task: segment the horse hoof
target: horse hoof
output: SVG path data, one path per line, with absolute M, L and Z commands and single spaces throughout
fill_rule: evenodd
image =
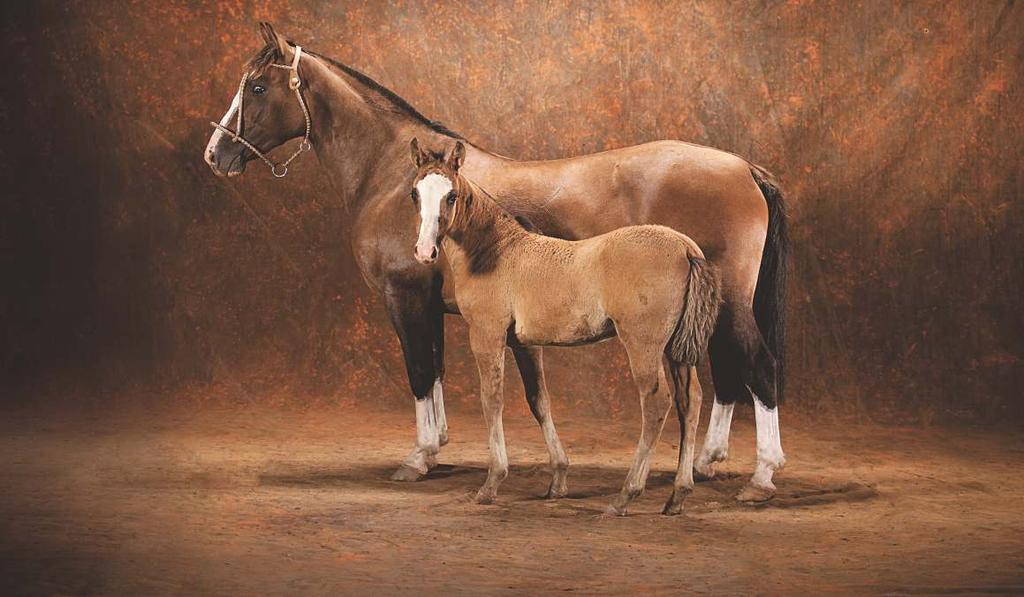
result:
M 754 504 L 767 502 L 773 498 L 776 492 L 775 487 L 764 487 L 748 484 L 736 495 L 736 500 L 741 503 Z
M 482 490 L 477 493 L 475 500 L 476 499 L 477 504 L 484 505 L 490 505 L 495 503 L 496 499 L 496 494 L 490 492 L 486 492 Z
M 414 482 L 422 480 L 427 475 L 407 465 L 403 464 L 390 477 L 392 481 L 405 482 Z

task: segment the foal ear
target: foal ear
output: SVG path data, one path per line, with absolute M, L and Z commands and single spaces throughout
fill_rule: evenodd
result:
M 289 46 L 287 40 L 276 32 L 273 27 L 269 22 L 260 22 L 259 27 L 261 36 L 266 44 L 276 46 L 282 60 L 287 59 L 289 50 Z
M 411 139 L 410 146 L 411 158 L 415 166 L 418 168 L 422 165 L 423 161 L 423 154 L 420 149 L 418 142 L 418 139 L 415 137 Z
M 464 162 L 465 154 L 465 147 L 462 141 L 458 141 L 455 146 L 451 149 L 446 157 L 446 163 L 454 170 L 459 170 Z

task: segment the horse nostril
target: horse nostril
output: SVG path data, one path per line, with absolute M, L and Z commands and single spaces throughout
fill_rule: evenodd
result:
M 438 251 L 436 246 L 432 248 L 431 259 L 436 259 Z

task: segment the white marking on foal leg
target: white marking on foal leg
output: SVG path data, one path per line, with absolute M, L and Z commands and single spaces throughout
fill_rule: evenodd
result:
M 448 442 L 448 429 L 444 405 L 443 389 L 441 379 L 436 379 L 433 388 L 433 400 L 438 433 L 439 446 L 445 446 Z
M 755 417 L 757 437 L 757 465 L 751 481 L 751 485 L 774 492 L 775 486 L 772 480 L 773 473 L 784 466 L 785 459 L 781 444 L 781 440 L 778 416 L 778 407 L 769 410 L 755 395 L 754 400 Z
M 694 466 L 698 473 L 709 478 L 715 475 L 714 464 L 726 460 L 728 456 L 728 450 L 730 431 L 735 403 L 724 404 L 718 401 L 716 395 L 712 409 L 709 425 L 701 452 Z

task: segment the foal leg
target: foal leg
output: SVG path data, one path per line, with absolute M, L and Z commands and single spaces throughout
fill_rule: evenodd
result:
M 662 362 L 662 346 L 657 346 L 653 343 L 641 344 L 623 337 L 623 343 L 626 347 L 634 380 L 639 391 L 642 413 L 642 429 L 634 459 L 621 492 L 610 506 L 608 512 L 619 515 L 625 515 L 629 504 L 644 491 L 649 471 L 650 459 L 653 454 L 671 404 L 671 400 Z
M 480 395 L 483 412 L 488 431 L 488 440 L 490 456 L 488 475 L 484 484 L 477 493 L 476 499 L 479 504 L 489 504 L 495 501 L 499 485 L 508 475 L 508 462 L 502 421 L 504 360 L 505 339 L 503 334 L 492 338 L 476 336 L 471 329 L 471 347 L 477 363 L 480 380 Z
M 564 497 L 567 493 L 567 472 L 569 461 L 557 434 L 550 411 L 550 402 L 542 362 L 542 350 L 538 347 L 517 346 L 512 349 L 522 378 L 528 403 L 535 418 L 541 427 L 549 454 L 553 474 L 552 481 L 546 496 L 548 498 Z
M 675 390 L 674 397 L 680 428 L 679 460 L 674 482 L 673 492 L 663 510 L 663 514 L 676 515 L 681 513 L 684 498 L 692 492 L 694 486 L 693 469 L 696 433 L 699 422 L 702 399 L 702 391 L 695 366 L 688 366 L 685 380 L 680 379 L 682 375 L 681 366 L 673 363 L 671 367 Z

